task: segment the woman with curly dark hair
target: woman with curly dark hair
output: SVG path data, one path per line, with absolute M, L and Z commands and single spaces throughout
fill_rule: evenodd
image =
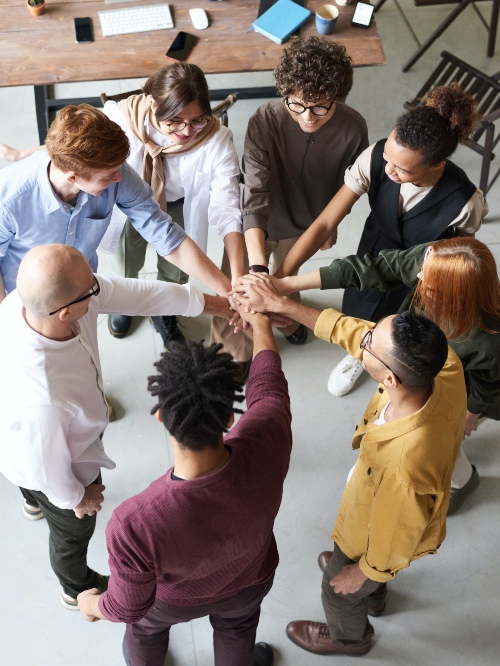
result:
M 293 38 L 285 49 L 274 73 L 278 91 L 282 99 L 263 104 L 250 119 L 245 142 L 242 171 L 241 201 L 245 238 L 251 270 L 268 272 L 268 260 L 273 253 L 273 271 L 276 271 L 292 246 L 342 186 L 344 172 L 368 145 L 367 126 L 361 115 L 343 102 L 352 88 L 353 76 L 352 62 L 344 46 L 327 39 L 313 36 L 307 39 Z M 308 336 L 305 326 L 295 324 L 282 331 L 291 344 L 303 344 Z
M 320 248 L 327 239 L 336 233 L 338 226 L 362 194 L 368 193 L 371 212 L 365 224 L 356 255 L 361 258 L 368 254 L 375 256 L 383 249 L 406 249 L 419 244 L 457 235 L 474 235 L 488 209 L 482 193 L 468 178 L 465 172 L 447 159 L 456 149 L 459 143 L 465 143 L 472 133 L 478 117 L 474 101 L 454 83 L 449 86 L 436 87 L 423 106 L 411 110 L 400 116 L 391 134 L 366 149 L 346 172 L 344 185 L 289 254 L 278 273 L 278 277 L 295 274 L 299 267 Z M 375 289 L 360 291 L 350 288 L 345 291 L 342 309 L 345 314 L 373 321 L 397 312 L 409 290 L 403 283 L 386 292 Z M 327 388 L 336 397 L 349 392 L 362 372 L 361 363 L 347 355 L 332 371 Z

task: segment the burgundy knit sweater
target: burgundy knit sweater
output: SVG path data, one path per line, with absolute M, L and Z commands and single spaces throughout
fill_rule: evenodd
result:
M 224 439 L 231 455 L 226 465 L 210 475 L 192 480 L 171 480 L 172 468 L 140 494 L 122 503 L 113 513 L 106 530 L 111 575 L 107 592 L 100 596 L 99 607 L 106 619 L 117 622 L 136 623 L 144 616 L 157 598 L 169 604 L 185 606 L 202 605 L 232 596 L 244 588 L 258 584 L 270 578 L 278 563 L 278 554 L 273 532 L 273 524 L 281 503 L 283 485 L 288 469 L 292 445 L 290 405 L 286 380 L 282 372 L 280 356 L 266 349 L 254 358 L 246 391 L 247 411 Z

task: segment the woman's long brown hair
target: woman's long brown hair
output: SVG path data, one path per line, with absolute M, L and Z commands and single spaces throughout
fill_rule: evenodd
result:
M 423 277 L 418 283 L 411 305 L 421 310 L 441 328 L 449 340 L 468 335 L 475 326 L 491 334 L 498 333 L 487 326 L 484 315 L 500 321 L 500 286 L 495 259 L 487 246 L 473 237 L 458 237 L 431 244 L 432 251 L 427 257 L 422 267 Z

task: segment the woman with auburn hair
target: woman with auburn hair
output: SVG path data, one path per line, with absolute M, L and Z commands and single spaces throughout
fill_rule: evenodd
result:
M 434 321 L 445 333 L 449 343 L 463 364 L 468 398 L 464 438 L 477 429 L 480 417 L 500 420 L 500 284 L 495 260 L 489 248 L 479 240 L 469 237 L 458 237 L 427 244 L 422 244 L 406 250 L 382 250 L 376 258 L 368 254 L 362 258 L 356 255 L 333 261 L 330 265 L 311 273 L 279 279 L 269 277 L 281 295 L 288 295 L 296 290 L 352 288 L 362 291 L 376 289 L 387 292 L 401 284 L 407 289 L 407 296 L 399 311 L 411 308 L 418 310 Z M 452 478 L 452 488 L 448 513 L 455 511 L 480 482 L 477 469 L 469 463 L 462 448 L 459 453 Z
M 482 219 L 489 212 L 482 192 L 470 181 L 465 172 L 448 159 L 460 144 L 465 143 L 471 135 L 478 119 L 475 102 L 455 84 L 436 87 L 426 100 L 426 105 L 411 109 L 399 117 L 395 127 L 387 139 L 382 139 L 365 150 L 345 173 L 345 184 L 291 250 L 277 273 L 280 278 L 294 273 L 332 235 L 354 204 L 364 193 L 368 194 L 371 211 L 365 223 L 357 251 L 360 258 L 368 253 L 374 256 L 387 249 L 407 249 L 419 244 L 457 235 L 472 235 L 479 229 Z M 398 310 L 408 291 L 403 284 L 385 293 L 377 289 L 361 292 L 349 288 L 344 295 L 342 310 L 347 315 L 375 321 Z M 362 372 L 361 363 L 348 355 L 332 370 L 327 389 L 336 397 L 349 392 Z

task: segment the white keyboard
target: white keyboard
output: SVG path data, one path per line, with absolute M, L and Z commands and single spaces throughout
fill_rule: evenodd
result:
M 173 28 L 174 26 L 169 6 L 168 4 L 146 5 L 145 6 L 103 11 L 98 12 L 101 28 L 104 36 L 109 36 Z

